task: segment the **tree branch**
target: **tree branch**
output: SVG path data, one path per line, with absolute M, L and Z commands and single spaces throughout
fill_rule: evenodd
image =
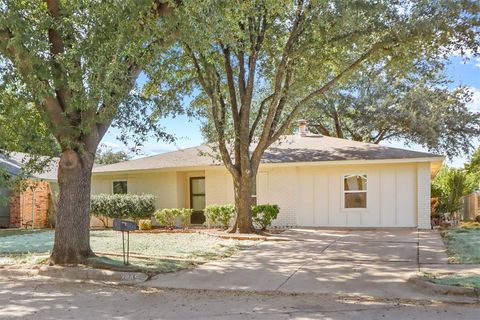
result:
M 272 99 L 273 98 L 273 94 L 271 95 L 270 95 L 261 101 L 259 109 L 257 115 L 254 121 L 250 130 L 249 138 L 249 142 L 251 143 L 255 134 L 255 132 L 257 128 L 259 123 L 263 116 L 264 110 L 266 103 Z
M 52 64 L 56 74 L 56 78 L 55 89 L 61 107 L 64 112 L 67 110 L 67 103 L 71 96 L 69 89 L 65 87 L 66 83 L 67 75 L 64 69 L 57 60 L 59 55 L 63 54 L 65 50 L 65 45 L 61 33 L 56 29 L 51 26 L 48 30 L 48 37 L 50 45 L 50 50 L 52 57 Z M 48 11 L 53 20 L 59 23 L 61 19 L 59 6 L 57 0 L 44 0 L 47 6 Z M 76 111 L 73 115 L 74 124 L 79 121 L 80 116 Z
M 222 49 L 224 57 L 224 63 L 226 74 L 228 89 L 229 89 L 230 101 L 232 109 L 232 114 L 234 122 L 235 127 L 235 131 L 238 132 L 238 127 L 240 122 L 238 110 L 238 105 L 234 80 L 233 71 L 231 63 L 230 54 L 230 50 L 227 48 L 222 46 Z
M 332 79 L 320 88 L 312 92 L 298 102 L 294 107 L 291 113 L 288 115 L 283 124 L 278 131 L 274 134 L 270 140 L 270 144 L 279 138 L 297 115 L 300 110 L 314 99 L 320 95 L 324 94 L 348 73 L 358 67 L 361 63 L 367 59 L 374 53 L 378 50 L 384 47 L 383 42 L 375 44 L 352 63 L 343 70 Z
M 269 109 L 259 141 L 253 153 L 252 157 L 259 161 L 260 161 L 261 155 L 271 142 L 271 131 L 274 120 L 276 117 L 278 107 L 281 105 L 282 95 L 285 86 L 288 69 L 288 65 L 290 58 L 291 51 L 293 50 L 295 44 L 303 31 L 303 26 L 306 19 L 305 11 L 311 8 L 311 2 L 305 10 L 303 0 L 298 2 L 295 18 L 290 33 L 289 37 L 284 46 L 280 63 L 278 65 L 275 77 L 273 94 L 273 98 L 269 105 Z M 283 100 L 283 104 L 287 101 Z
M 333 107 L 332 110 L 332 119 L 333 117 L 335 127 L 336 135 L 339 138 L 344 138 L 342 128 L 338 114 L 338 113 L 335 107 Z
M 215 129 L 218 135 L 218 142 L 220 155 L 227 168 L 234 176 L 239 177 L 238 169 L 234 166 L 226 144 L 225 131 L 224 123 L 226 116 L 225 111 L 226 107 L 223 98 L 217 97 L 216 95 L 220 89 L 219 83 L 215 84 L 210 84 L 205 77 L 199 60 L 191 48 L 185 44 L 185 47 L 191 58 L 200 83 L 212 102 L 212 117 Z M 222 103 L 222 114 L 219 120 L 219 111 L 217 103 Z M 207 66 L 203 67 L 207 69 Z
M 320 133 L 321 134 L 325 136 L 331 136 L 331 134 L 329 130 L 320 122 L 318 121 L 317 123 L 309 124 L 309 127 L 316 127 Z

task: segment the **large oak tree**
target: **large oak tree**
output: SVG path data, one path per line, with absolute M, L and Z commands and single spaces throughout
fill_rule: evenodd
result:
M 81 263 L 93 255 L 89 241 L 89 208 L 91 173 L 98 144 L 112 123 L 118 126 L 127 125 L 134 128 L 134 132 L 142 134 L 148 129 L 158 126 L 151 118 L 148 106 L 137 93 L 135 83 L 144 65 L 154 57 L 165 46 L 172 34 L 167 18 L 174 6 L 169 2 L 149 0 L 117 0 L 91 1 L 75 0 L 15 1 L 1 0 L 0 5 L 0 74 L 1 94 L 10 93 L 27 98 L 40 114 L 49 131 L 56 139 L 61 150 L 58 172 L 59 193 L 54 246 L 51 256 L 52 263 Z
M 324 96 L 337 83 L 347 81 L 354 71 L 362 68 L 363 64 L 396 64 L 400 71 L 403 62 L 435 54 L 452 46 L 476 46 L 475 29 L 478 24 L 478 3 L 471 1 L 432 0 L 412 1 L 359 1 L 275 0 L 211 1 L 184 1 L 176 14 L 188 17 L 188 28 L 181 28 L 178 44 L 149 71 L 153 78 L 152 86 L 175 91 L 185 90 L 193 96 L 192 105 L 204 111 L 208 121 L 204 129 L 210 141 L 215 145 L 216 151 L 233 178 L 237 216 L 232 231 L 251 232 L 253 228 L 251 216 L 251 192 L 264 151 L 285 132 L 303 109 Z M 167 77 L 156 76 L 155 71 L 164 76 L 166 67 L 170 71 Z M 168 68 L 171 61 L 175 61 L 175 69 Z
M 302 117 L 308 120 L 309 132 L 377 144 L 386 140 L 400 140 L 406 143 L 415 143 L 423 146 L 432 151 L 454 156 L 471 151 L 473 138 L 480 135 L 480 114 L 470 111 L 467 106 L 471 99 L 471 92 L 467 87 L 450 88 L 451 82 L 445 78 L 442 63 L 426 67 L 422 63 L 414 72 L 405 74 L 391 71 L 383 67 L 357 73 L 351 80 L 334 88 L 321 99 L 317 100 L 302 113 Z

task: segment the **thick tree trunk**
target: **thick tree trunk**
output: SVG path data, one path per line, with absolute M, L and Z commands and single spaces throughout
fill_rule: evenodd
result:
M 234 227 L 232 228 L 232 232 L 247 233 L 251 233 L 255 231 L 252 220 L 251 209 L 252 201 L 251 201 L 253 181 L 254 178 L 249 174 L 244 174 L 238 178 L 240 179 L 234 179 L 235 203 L 237 214 L 236 221 Z
M 90 219 L 89 214 L 91 182 L 91 173 L 93 165 L 93 156 L 86 153 L 81 154 L 71 150 L 62 152 L 58 172 L 59 193 L 57 214 L 56 219 L 54 247 L 50 259 L 53 264 L 73 264 L 84 263 L 86 259 L 94 255 L 90 247 L 89 228 Z

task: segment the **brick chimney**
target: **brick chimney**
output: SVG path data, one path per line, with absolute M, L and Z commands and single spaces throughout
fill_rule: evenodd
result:
M 303 120 L 298 120 L 299 135 L 302 137 L 305 137 L 307 134 L 307 121 L 302 119 Z

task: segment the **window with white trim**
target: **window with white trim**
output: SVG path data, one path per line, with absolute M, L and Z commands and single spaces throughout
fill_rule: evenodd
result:
M 367 208 L 367 174 L 355 174 L 353 175 L 344 175 L 343 180 L 343 187 L 344 209 L 358 209 Z
M 113 181 L 112 184 L 112 188 L 113 194 L 127 194 L 128 190 L 128 185 L 126 180 L 119 180 L 117 181 Z

